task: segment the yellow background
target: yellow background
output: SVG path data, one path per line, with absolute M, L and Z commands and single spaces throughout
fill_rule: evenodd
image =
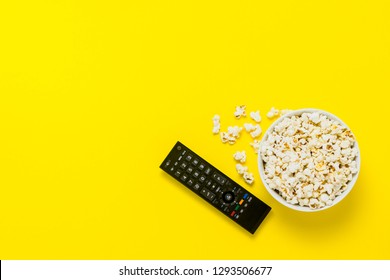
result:
M 38 1 L 1 1 L 0 9 L 0 259 L 390 259 L 389 117 L 390 7 L 387 1 L 134 1 Z M 222 129 L 245 121 L 233 118 L 234 106 L 245 103 L 249 110 L 260 109 L 264 120 L 261 125 L 264 132 L 271 122 L 264 117 L 271 106 L 294 109 L 309 107 L 319 108 L 332 112 L 348 124 L 358 139 L 362 158 L 361 172 L 357 183 L 346 199 L 331 209 L 320 213 L 297 213 L 280 205 L 265 191 L 257 171 L 256 158 L 249 145 L 250 137 L 244 134 L 235 146 L 223 145 L 217 136 L 212 136 L 212 115 L 221 114 Z M 274 208 L 254 236 L 237 226 L 160 170 L 159 165 L 177 140 L 183 142 L 238 182 L 243 183 L 235 171 L 232 153 L 239 149 L 247 149 L 249 169 L 255 174 L 255 184 L 247 188 Z

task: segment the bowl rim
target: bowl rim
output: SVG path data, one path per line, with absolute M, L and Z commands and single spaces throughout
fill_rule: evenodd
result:
M 291 209 L 304 212 L 317 212 L 325 210 L 330 208 L 337 204 L 347 196 L 351 191 L 357 181 L 360 171 L 361 160 L 361 156 L 359 146 L 355 136 L 355 145 L 358 151 L 355 160 L 357 163 L 357 168 L 358 170 L 356 174 L 354 174 L 352 180 L 348 183 L 348 187 L 342 194 L 335 198 L 332 205 L 317 209 L 312 209 L 306 206 L 294 205 L 289 203 L 281 196 L 274 190 L 269 187 L 265 180 L 264 164 L 261 155 L 261 148 L 264 144 L 270 133 L 274 130 L 275 126 L 281 122 L 285 118 L 293 116 L 301 115 L 304 113 L 312 113 L 317 112 L 325 115 L 331 119 L 338 121 L 340 124 L 348 129 L 353 133 L 351 129 L 339 118 L 333 114 L 326 111 L 320 109 L 310 108 L 306 108 L 302 109 L 294 110 L 281 116 L 276 120 L 272 123 L 263 136 L 259 146 L 258 153 L 258 167 L 261 179 L 264 186 L 273 198 L 283 205 Z

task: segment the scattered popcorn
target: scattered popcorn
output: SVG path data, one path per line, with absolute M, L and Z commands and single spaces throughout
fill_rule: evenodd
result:
M 246 111 L 245 113 L 246 105 L 242 105 L 240 106 L 236 106 L 236 111 L 234 112 L 234 116 L 238 119 L 242 117 L 242 116 L 245 117 L 246 117 Z
M 258 123 L 262 121 L 261 120 L 260 111 L 258 110 L 254 112 L 250 112 L 250 116 L 254 121 Z
M 213 118 L 212 121 L 213 119 L 213 131 L 212 129 L 213 134 L 218 134 L 220 130 L 220 116 L 216 114 Z
M 244 123 L 244 127 L 247 132 L 250 132 L 256 129 L 255 125 L 254 125 L 250 123 Z
M 261 128 L 259 124 L 254 125 L 250 123 L 245 123 L 244 126 L 246 131 L 250 133 L 251 137 L 254 138 L 258 137 L 262 132 Z
M 239 137 L 242 129 L 242 127 L 234 126 L 229 126 L 227 132 L 222 132 L 220 133 L 221 141 L 224 143 L 228 142 L 230 144 L 234 144 Z
M 237 138 L 239 138 L 240 134 L 240 133 L 242 130 L 242 128 L 238 126 L 229 126 L 228 129 L 228 133 Z
M 250 185 L 254 182 L 254 178 L 253 174 L 248 172 L 244 172 L 243 177 L 246 183 Z
M 238 173 L 238 174 L 242 175 L 243 178 L 246 183 L 250 185 L 253 184 L 254 181 L 254 177 L 252 173 L 248 172 L 248 167 L 242 165 L 238 163 L 237 165 L 236 163 L 236 169 Z
M 351 131 L 337 122 L 320 113 L 304 113 L 300 116 L 287 117 L 278 123 L 260 148 L 260 154 L 264 164 L 264 170 L 266 177 L 266 181 L 270 188 L 278 192 L 288 203 L 308 207 L 312 209 L 319 209 L 332 204 L 335 198 L 345 191 L 354 174 L 358 172 L 356 157 L 358 152 L 355 139 Z M 258 150 L 260 143 L 256 140 L 250 145 Z M 271 109 L 270 117 L 275 115 L 275 111 Z
M 279 115 L 279 110 L 274 108 L 273 106 L 267 114 L 266 113 L 267 118 L 271 119 Z
M 245 163 L 246 159 L 246 153 L 245 151 L 239 152 L 241 151 L 237 151 L 233 156 L 233 158 L 237 161 L 242 162 L 240 163 Z
M 254 148 L 256 155 L 258 152 L 260 147 L 260 143 L 261 143 L 259 140 L 255 139 L 254 142 L 250 143 L 250 145 Z
M 251 132 L 250 133 L 251 137 L 254 138 L 258 137 L 262 132 L 260 125 L 256 124 L 258 125 L 255 125 L 255 129 Z
M 246 171 L 247 173 L 248 168 L 247 167 L 240 164 L 236 164 L 236 169 L 238 173 L 238 174 L 243 175 Z

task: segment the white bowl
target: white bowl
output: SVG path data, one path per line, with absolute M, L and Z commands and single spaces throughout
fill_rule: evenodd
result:
M 284 119 L 296 115 L 301 115 L 304 113 L 310 113 L 317 112 L 327 116 L 329 118 L 337 121 L 343 126 L 349 129 L 349 128 L 344 122 L 334 115 L 325 111 L 320 110 L 316 109 L 303 109 L 299 110 L 293 111 L 282 116 L 278 119 L 269 127 L 264 136 L 260 144 L 260 149 L 258 153 L 258 166 L 262 181 L 267 190 L 271 195 L 275 199 L 282 204 L 287 207 L 299 211 L 308 212 L 312 212 L 321 211 L 329 208 L 335 205 L 345 198 L 352 189 L 356 182 L 359 174 L 360 168 L 360 151 L 356 140 L 355 144 L 358 150 L 356 158 L 358 172 L 352 176 L 352 180 L 348 184 L 348 186 L 341 195 L 337 196 L 334 200 L 332 205 L 317 209 L 312 209 L 306 206 L 293 205 L 289 203 L 281 196 L 274 190 L 270 188 L 266 182 L 266 176 L 264 170 L 264 163 L 261 157 L 260 151 L 262 146 L 269 135 L 274 129 L 274 127 Z

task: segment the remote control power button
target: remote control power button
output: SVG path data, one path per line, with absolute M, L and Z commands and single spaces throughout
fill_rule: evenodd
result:
M 233 192 L 229 191 L 228 191 L 224 193 L 223 192 L 222 198 L 225 203 L 230 203 L 234 201 L 235 196 Z

